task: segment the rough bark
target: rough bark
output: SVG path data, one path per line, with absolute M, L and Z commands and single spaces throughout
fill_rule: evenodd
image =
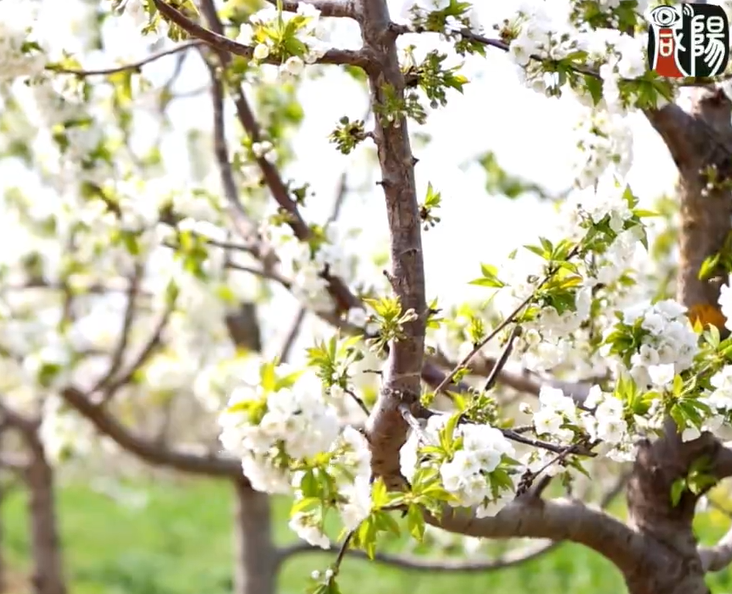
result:
M 276 594 L 276 571 L 278 556 L 272 537 L 270 499 L 268 495 L 253 490 L 246 481 L 239 480 L 233 481 L 235 497 L 234 510 L 235 525 L 234 532 L 235 569 L 233 594 Z
M 355 5 L 365 48 L 373 63 L 368 69 L 372 109 L 376 115 L 374 134 L 382 178 L 380 183 L 385 195 L 390 233 L 391 272 L 389 276 L 394 293 L 399 298 L 403 311 L 413 309 L 418 315 L 418 319 L 405 325 L 403 338 L 391 344 L 380 395 L 367 424 L 367 436 L 371 445 L 373 474 L 384 478 L 389 486 L 398 486 L 401 481 L 399 469 L 399 450 L 405 442 L 408 428 L 399 411 L 400 404 L 411 405 L 418 401 L 421 390 L 421 375 L 423 360 L 426 314 L 425 284 L 419 208 L 416 193 L 412 152 L 405 117 L 400 116 L 390 123 L 383 115 L 385 100 L 388 92 L 398 97 L 404 97 L 405 82 L 399 64 L 395 40 L 389 29 L 390 18 L 386 0 L 358 0 Z
M 704 259 L 721 251 L 730 229 L 730 220 L 732 216 L 732 196 L 724 187 L 707 188 L 708 179 L 704 172 L 710 167 L 717 169 L 717 180 L 729 180 L 732 176 L 732 162 L 729 155 L 732 144 L 732 126 L 730 122 L 731 102 L 721 90 L 700 89 L 695 92 L 689 113 L 672 104 L 660 111 L 649 114 L 649 119 L 665 141 L 679 170 L 678 192 L 679 196 L 681 224 L 679 246 L 679 266 L 677 299 L 688 307 L 703 305 L 716 306 L 721 282 L 726 282 L 726 273 L 720 268 L 714 271 L 709 281 L 700 281 L 698 274 Z
M 34 594 L 67 594 L 64 576 L 62 554 L 60 544 L 55 506 L 53 470 L 46 460 L 41 443 L 37 442 L 32 445 L 33 455 L 26 473 L 26 482 L 29 492 L 30 537 L 33 566 L 32 586 Z
M 714 271 L 711 282 L 699 279 L 699 271 L 705 259 L 721 250 L 730 231 L 732 220 L 732 194 L 722 186 L 709 187 L 707 172 L 711 166 L 717 170 L 716 180 L 726 180 L 731 174 L 729 147 L 732 143 L 732 104 L 722 91 L 711 89 L 699 89 L 695 93 L 690 111 L 686 113 L 674 104 L 646 115 L 664 139 L 679 170 L 679 194 L 681 225 L 677 300 L 689 308 L 701 305 L 716 307 L 721 282 L 726 282 L 726 274 L 721 268 Z M 628 501 L 630 517 L 640 533 L 663 549 L 668 559 L 663 568 L 656 567 L 625 574 L 631 594 L 691 593 L 705 594 L 709 592 L 704 580 L 705 568 L 698 551 L 698 545 L 692 527 L 697 496 L 687 490 L 675 506 L 671 500 L 671 489 L 675 481 L 688 475 L 692 463 L 705 456 L 714 461 L 725 448 L 709 433 L 692 442 L 682 443 L 674 421 L 669 420 L 663 438 L 641 444 L 628 489 Z

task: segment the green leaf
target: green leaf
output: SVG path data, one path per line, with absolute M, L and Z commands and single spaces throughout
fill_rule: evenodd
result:
M 260 370 L 260 378 L 261 386 L 265 392 L 270 392 L 275 390 L 277 380 L 275 372 L 275 366 L 273 362 L 266 362 L 261 365 Z
M 380 508 L 389 504 L 389 494 L 383 478 L 379 477 L 374 482 L 372 488 L 372 500 L 374 508 Z
M 648 210 L 640 209 L 634 209 L 632 212 L 636 217 L 641 218 L 659 217 L 661 214 L 657 212 Z
M 402 534 L 398 523 L 390 513 L 386 512 L 375 512 L 375 521 L 378 532 L 379 531 L 389 532 L 398 537 Z
M 673 395 L 678 397 L 682 394 L 683 390 L 683 381 L 680 375 L 677 375 L 674 377 L 672 391 Z
M 593 100 L 594 105 L 596 105 L 601 101 L 603 96 L 602 87 L 602 81 L 599 79 L 593 76 L 585 74 L 583 76 L 586 88 Z
M 698 273 L 698 277 L 700 280 L 704 280 L 710 277 L 719 264 L 720 258 L 720 254 L 716 254 L 706 258 L 703 262 L 700 268 Z
M 414 539 L 420 543 L 423 541 L 425 530 L 425 522 L 424 517 L 419 506 L 412 504 L 408 506 L 407 515 L 407 524 L 409 532 Z
M 671 487 L 670 499 L 673 507 L 676 507 L 679 503 L 682 496 L 686 488 L 686 481 L 683 477 L 675 480 Z
M 319 508 L 322 504 L 321 500 L 316 497 L 305 497 L 305 498 L 295 501 L 292 505 L 290 512 L 290 516 L 292 517 L 298 513 L 306 513 L 314 511 Z
M 462 415 L 459 411 L 450 417 L 444 427 L 440 432 L 440 444 L 447 453 L 451 455 L 453 446 L 455 429 Z

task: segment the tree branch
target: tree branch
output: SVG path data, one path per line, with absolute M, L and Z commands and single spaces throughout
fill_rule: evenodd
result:
M 473 573 L 486 572 L 510 568 L 540 557 L 555 549 L 560 544 L 555 542 L 534 543 L 524 548 L 510 551 L 505 555 L 489 561 L 474 561 L 462 559 L 433 559 L 421 557 L 414 555 L 404 555 L 376 552 L 372 561 L 380 564 L 406 570 L 417 571 L 427 571 L 437 573 Z M 300 542 L 280 550 L 278 566 L 293 556 L 301 554 L 324 552 L 321 548 L 313 546 L 306 542 Z M 368 555 L 363 551 L 355 549 L 350 549 L 345 552 L 346 557 L 368 560 Z M 338 545 L 334 543 L 331 548 L 337 549 Z
M 319 10 L 322 16 L 331 17 L 338 17 L 355 18 L 354 4 L 352 0 L 282 0 L 282 9 L 289 12 L 295 12 L 300 4 L 308 4 L 313 6 Z M 276 5 L 278 0 L 266 0 L 271 4 Z
M 494 517 L 478 518 L 471 512 L 445 507 L 441 519 L 427 515 L 426 519 L 430 524 L 448 531 L 475 537 L 502 539 L 518 537 L 545 538 L 554 541 L 570 541 L 585 545 L 614 562 L 624 573 L 633 572 L 647 560 L 649 554 L 648 543 L 640 534 L 605 512 L 591 509 L 579 501 L 562 499 L 546 501 L 527 495 L 518 498 L 504 508 Z
M 46 66 L 46 69 L 57 73 L 75 75 L 79 77 L 104 76 L 111 75 L 130 70 L 139 72 L 143 66 L 147 65 L 164 57 L 186 51 L 192 48 L 201 46 L 204 42 L 200 40 L 194 40 L 153 54 L 135 62 L 105 69 L 86 70 L 80 69 L 71 69 L 53 65 Z
M 169 320 L 174 306 L 171 303 L 166 309 L 153 329 L 147 341 L 137 356 L 123 373 L 118 377 L 107 382 L 103 391 L 105 400 L 110 400 L 118 390 L 131 381 L 136 371 L 142 367 L 149 359 L 158 347 L 161 341 L 162 334 Z
M 380 183 L 385 195 L 390 235 L 391 275 L 394 292 L 400 303 L 403 311 L 412 310 L 417 314 L 417 319 L 404 325 L 404 337 L 391 344 L 381 391 L 367 423 L 366 430 L 372 453 L 372 473 L 385 479 L 388 486 L 399 486 L 402 481 L 399 470 L 399 450 L 405 442 L 408 426 L 399 412 L 399 405 L 416 403 L 420 397 L 427 309 L 426 305 L 420 211 L 416 193 L 413 162 L 406 118 L 403 113 L 389 114 L 397 117 L 389 121 L 383 112 L 394 100 L 389 97 L 404 98 L 405 80 L 400 68 L 394 37 L 389 36 L 390 17 L 386 0 L 356 0 L 355 5 L 366 51 L 373 55 L 379 67 L 368 70 L 372 109 L 376 115 L 374 134 L 382 178 Z
M 127 300 L 122 327 L 117 345 L 112 356 L 112 360 L 107 375 L 103 376 L 91 391 L 96 392 L 111 382 L 119 370 L 123 362 L 128 346 L 130 333 L 136 313 L 137 299 L 144 270 L 141 264 L 135 263 L 134 270 L 129 280 L 129 286 L 126 294 Z
M 4 423 L 15 428 L 27 437 L 34 437 L 40 425 L 40 419 L 18 412 L 1 400 L 0 401 L 0 417 Z M 3 394 L 1 399 L 8 399 Z
M 704 572 L 715 572 L 725 570 L 732 562 L 732 528 L 730 528 L 726 534 L 719 540 L 717 544 L 711 547 L 700 547 L 699 554 Z
M 300 213 L 298 206 L 292 198 L 276 167 L 265 158 L 261 157 L 255 160 L 261 171 L 265 182 L 275 200 L 288 214 L 288 223 L 296 237 L 300 240 L 308 240 L 312 235 L 312 231 Z M 261 139 L 261 130 L 247 99 L 242 87 L 238 86 L 231 90 L 239 122 L 252 141 L 258 143 Z M 338 313 L 360 305 L 360 300 L 350 292 L 348 288 L 342 280 L 329 274 L 323 274 L 324 278 L 329 282 L 328 289 L 337 305 Z M 215 6 L 211 0 L 202 0 L 201 9 L 211 29 L 221 36 L 223 32 L 223 26 L 217 14 Z M 227 52 L 219 49 L 217 53 L 223 67 L 229 66 L 231 59 Z M 156 4 L 162 0 L 155 0 Z
M 732 449 L 729 443 L 719 443 L 718 449 L 715 455 L 713 456 L 711 473 L 719 480 L 722 480 L 726 478 L 732 477 Z
M 107 436 L 124 449 L 150 464 L 167 467 L 182 471 L 201 475 L 226 477 L 240 479 L 243 470 L 239 461 L 231 458 L 216 456 L 205 457 L 172 450 L 132 433 L 101 406 L 91 402 L 84 393 L 73 387 L 68 387 L 60 392 L 65 401 L 85 418 L 101 433 Z
M 154 4 L 161 14 L 193 37 L 219 51 L 224 51 L 250 59 L 253 55 L 254 48 L 239 43 L 220 33 L 204 28 L 187 17 L 178 10 L 163 0 L 153 0 Z M 368 66 L 369 61 L 363 52 L 349 50 L 329 49 L 316 62 L 322 64 L 353 65 L 364 68 Z M 280 64 L 279 60 L 272 58 L 264 61 L 269 63 Z
M 235 227 L 238 232 L 247 243 L 247 247 L 255 257 L 261 260 L 265 268 L 269 269 L 275 260 L 270 247 L 266 246 L 259 232 L 241 202 L 233 172 L 226 140 L 226 133 L 224 113 L 224 87 L 214 66 L 209 63 L 209 69 L 212 82 L 211 92 L 214 120 L 214 153 L 218 166 L 223 190 Z

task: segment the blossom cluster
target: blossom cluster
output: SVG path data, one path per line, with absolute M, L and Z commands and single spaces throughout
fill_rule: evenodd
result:
M 448 503 L 455 507 L 476 507 L 477 517 L 492 516 L 515 495 L 516 479 L 520 476 L 518 462 L 512 459 L 516 450 L 499 429 L 491 426 L 465 423 L 453 428 L 445 415 L 437 415 L 429 418 L 423 431 L 412 433 L 400 452 L 401 471 L 407 480 L 413 481 L 418 472 L 426 468 L 438 468 L 440 484 L 452 496 Z M 440 450 L 441 445 L 446 443 L 452 443 L 452 451 Z
M 32 30 L 34 18 L 33 12 L 34 8 L 21 0 L 4 0 L 0 5 L 0 55 L 2 55 L 2 62 L 0 66 L 0 83 L 19 78 L 33 78 L 42 72 L 46 64 L 46 58 L 40 46 L 36 43 L 31 41 L 29 34 Z
M 577 152 L 573 155 L 576 186 L 581 189 L 593 186 L 609 168 L 613 168 L 622 179 L 626 176 L 633 161 L 633 139 L 631 129 L 625 117 L 594 107 L 580 108 L 575 133 L 577 139 Z
M 652 376 L 658 370 L 658 366 L 673 365 L 673 370 L 677 374 L 689 368 L 699 349 L 698 337 L 686 315 L 686 308 L 672 300 L 665 300 L 652 304 L 640 304 L 626 310 L 619 321 L 606 337 L 605 351 L 609 354 L 621 354 L 629 368 L 631 375 L 639 386 L 649 387 L 655 383 Z
M 569 13 L 556 6 L 557 2 L 541 2 L 530 1 L 522 3 L 514 18 L 503 23 L 503 30 L 510 38 L 509 53 L 521 68 L 521 74 L 527 84 L 539 93 L 560 94 L 561 81 L 557 72 L 548 72 L 540 60 L 546 59 L 554 61 L 571 60 L 583 55 L 586 64 L 598 67 L 603 89 L 603 98 L 609 111 L 624 111 L 625 105 L 618 86 L 621 80 L 641 78 L 646 71 L 644 49 L 646 44 L 645 35 L 632 36 L 615 28 L 596 27 L 589 28 L 583 23 L 573 23 Z M 593 104 L 597 103 L 589 87 L 576 87 L 585 103 Z M 636 15 L 641 16 L 643 7 L 636 5 Z
M 289 229 L 281 225 L 267 225 L 266 231 L 280 261 L 280 273 L 292 282 L 291 292 L 304 304 L 316 311 L 332 311 L 335 305 L 328 291 L 328 282 L 325 276 L 326 271 L 332 276 L 347 280 L 352 277 L 355 264 L 355 256 L 344 251 L 343 247 L 344 233 L 336 224 L 329 224 L 324 231 L 324 236 L 316 242 L 302 241 L 293 236 Z
M 727 365 L 713 375 L 710 379 L 710 383 L 713 389 L 709 392 L 700 397 L 700 401 L 709 407 L 711 414 L 700 427 L 688 426 L 682 434 L 683 440 L 690 440 L 699 437 L 702 431 L 708 431 L 713 432 L 721 428 L 723 424 L 728 423 L 732 412 L 732 366 Z
M 621 462 L 633 459 L 633 446 L 630 436 L 628 424 L 625 419 L 626 414 L 623 401 L 613 395 L 603 392 L 599 386 L 593 386 L 583 404 L 586 410 L 580 411 L 572 397 L 565 395 L 561 389 L 543 386 L 540 393 L 540 409 L 533 414 L 533 422 L 537 435 L 547 440 L 562 443 L 572 443 L 575 437 L 580 433 L 587 435 L 591 442 L 602 441 L 606 457 Z
M 372 487 L 370 479 L 370 454 L 365 437 L 351 426 L 346 426 L 327 452 L 327 462 L 307 470 L 295 472 L 292 479 L 295 500 L 292 516 L 289 525 L 299 536 L 313 545 L 326 549 L 330 547 L 330 541 L 325 533 L 324 526 L 325 513 L 321 506 L 324 492 L 338 494 L 335 506 L 345 530 L 351 531 L 356 529 L 372 512 Z
M 289 479 L 285 473 L 289 460 L 309 457 L 328 450 L 339 433 L 338 420 L 333 410 L 324 400 L 319 390 L 306 389 L 304 382 L 297 383 L 291 378 L 277 381 L 284 381 L 284 385 L 241 385 L 232 392 L 227 408 L 220 417 L 222 430 L 220 438 L 225 450 L 241 456 L 246 474 L 256 489 L 268 492 L 289 492 Z
M 279 71 L 281 77 L 296 77 L 302 74 L 306 64 L 314 63 L 323 56 L 327 48 L 323 38 L 325 33 L 320 18 L 320 11 L 311 4 L 300 2 L 295 13 L 280 13 L 276 7 L 269 6 L 259 11 L 250 17 L 249 22 L 242 25 L 237 38 L 238 42 L 253 48 L 253 59 L 261 63 L 269 58 L 275 58 L 280 62 Z
M 260 367 L 260 376 L 256 384 L 240 384 L 232 393 L 227 407 L 219 417 L 221 428 L 220 439 L 224 449 L 242 459 L 243 471 L 255 489 L 269 493 L 292 493 L 295 499 L 290 525 L 301 537 L 316 546 L 327 548 L 330 542 L 324 532 L 324 518 L 328 506 L 323 502 L 333 500 L 346 529 L 354 529 L 371 512 L 370 455 L 366 439 L 351 426 L 341 428 L 336 410 L 314 375 L 294 373 L 288 366 L 265 363 Z
M 449 0 L 407 0 L 402 7 L 401 16 L 407 19 L 411 27 L 415 30 L 423 29 L 429 22 L 431 16 L 435 13 L 444 13 L 444 27 L 440 32 L 445 39 L 458 42 L 462 40 L 462 32 L 467 31 L 478 33 L 482 31 L 482 27 L 479 21 L 477 13 L 472 5 L 461 5 L 459 11 L 454 11 L 455 4 Z

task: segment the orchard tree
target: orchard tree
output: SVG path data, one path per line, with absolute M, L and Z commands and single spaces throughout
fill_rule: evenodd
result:
M 257 75 L 256 118 L 242 87 L 234 93 L 236 117 L 244 130 L 262 130 L 260 141 L 247 140 L 230 157 L 224 94 L 231 77 L 258 71 L 194 40 L 155 52 L 132 64 L 87 70 L 68 52 L 52 3 L 25 5 L 13 2 L 2 5 L 7 25 L 3 35 L 12 58 L 3 72 L 2 150 L 6 168 L 5 227 L 14 244 L 3 260 L 3 351 L 2 420 L 22 437 L 21 443 L 3 442 L 2 465 L 21 473 L 28 488 L 35 592 L 61 594 L 66 588 L 54 500 L 54 474 L 78 466 L 87 476 L 112 476 L 128 466 L 125 451 L 149 464 L 201 476 L 218 477 L 233 483 L 236 504 L 232 527 L 235 535 L 234 591 L 241 594 L 274 592 L 277 569 L 291 556 L 312 550 L 311 545 L 277 549 L 272 541 L 269 496 L 253 489 L 237 457 L 220 453 L 213 416 L 236 386 L 274 368 L 263 351 L 256 301 L 274 318 L 281 307 L 264 283 L 252 283 L 249 275 L 284 285 L 302 301 L 280 342 L 271 339 L 278 364 L 289 359 L 307 316 L 305 306 L 327 310 L 332 299 L 324 293 L 318 270 L 297 264 L 286 276 L 278 265 L 296 245 L 293 241 L 274 253 L 253 221 L 267 197 L 259 178 L 264 173 L 267 190 L 288 201 L 289 191 L 302 204 L 307 188 L 289 188 L 278 171 L 288 160 L 287 132 L 300 121 L 294 92 L 297 79 L 285 68 L 274 82 Z M 193 190 L 173 177 L 163 183 L 163 138 L 177 132 L 168 120 L 171 104 L 200 94 L 209 95 L 213 121 L 210 145 L 191 133 L 194 179 Z M 434 560 L 378 552 L 377 561 L 411 569 L 474 572 L 507 567 L 550 550 L 551 545 L 543 544 L 490 560 Z M 105 46 L 112 7 L 81 3 L 76 20 L 85 30 L 75 54 L 92 53 L 93 46 Z M 360 340 L 352 343 L 365 351 L 348 368 L 356 378 L 348 383 L 365 401 L 374 402 L 375 373 L 358 373 L 383 364 Z M 186 57 L 200 51 L 207 85 L 190 93 L 174 91 Z M 342 395 L 336 402 L 338 425 L 363 425 L 365 403 Z M 338 184 L 334 206 L 325 225 L 305 231 L 325 242 L 324 232 L 332 235 L 348 189 L 345 173 Z M 140 69 L 175 54 L 173 73 L 157 85 L 141 75 Z M 139 137 L 151 114 L 159 120 L 153 139 Z M 148 17 L 131 4 L 123 9 L 149 30 Z M 274 212 L 267 233 L 273 237 L 285 218 Z M 210 150 L 216 167 L 208 174 L 205 152 Z M 255 9 L 243 4 L 239 18 L 249 17 Z M 332 245 L 332 267 L 341 257 Z M 44 21 L 54 35 L 44 38 Z M 329 326 L 341 319 L 326 315 Z M 257 480 L 256 467 L 246 472 Z M 32 10 L 42 13 L 34 22 Z
M 20 283 L 20 296 L 7 299 L 7 399 L 54 394 L 121 446 L 155 464 L 238 479 L 241 509 L 253 505 L 254 492 L 291 494 L 293 499 L 291 526 L 306 543 L 297 550 L 334 546 L 323 522 L 336 515 L 344 525 L 333 565 L 312 574 L 312 592 L 337 593 L 341 560 L 354 549 L 378 559 L 383 538 L 402 529 L 419 541 L 429 527 L 480 539 L 532 538 L 582 543 L 615 563 L 631 593 L 708 593 L 705 576 L 732 562 L 732 536 L 709 548 L 700 547 L 691 528 L 698 501 L 732 473 L 732 451 L 719 441 L 732 411 L 729 263 L 731 102 L 715 81 L 668 81 L 646 70 L 647 3 L 634 0 L 506 3 L 506 19 L 479 23 L 478 11 L 467 2 L 422 0 L 391 16 L 386 0 L 279 0 L 260 10 L 244 2 L 131 0 L 113 5 L 152 36 L 179 43 L 134 64 L 93 71 L 18 24 L 21 6 L 5 0 L 15 18 L 3 18 L 6 154 L 25 161 L 35 176 L 5 197 L 9 231 L 18 242 L 5 261 L 7 282 Z M 571 98 L 584 118 L 574 188 L 561 200 L 559 218 L 532 245 L 518 246 L 504 264 L 482 262 L 476 284 L 491 304 L 439 304 L 427 293 L 421 236 L 437 225 L 461 225 L 439 215 L 444 198 L 433 188 L 417 197 L 411 127 L 422 124 L 470 82 L 454 62 L 490 59 L 491 52 L 506 52 L 527 85 L 551 100 Z M 306 184 L 285 181 L 280 171 L 293 161 L 287 133 L 299 120 L 292 93 L 299 81 L 322 63 L 367 80 L 371 119 L 335 114 L 330 136 L 335 150 L 368 161 L 367 146 L 376 145 L 378 192 L 385 198 L 388 271 L 363 259 L 333 221 L 310 223 L 303 214 L 313 201 Z M 151 89 L 138 70 L 159 57 L 200 50 L 211 80 L 214 156 L 221 191 L 179 183 L 155 139 L 146 143 L 133 134 L 132 98 Z M 664 141 L 679 171 L 678 277 L 665 283 L 674 253 L 667 244 L 660 262 L 652 262 L 658 229 L 628 183 L 633 137 L 629 121 L 642 113 Z M 170 447 L 142 439 L 117 418 L 123 406 L 152 394 L 175 393 L 193 385 L 201 399 L 220 407 L 222 453 L 197 453 Z M 243 356 L 228 337 L 242 302 L 268 301 L 275 328 L 281 318 L 275 298 L 284 288 L 321 321 L 320 336 L 301 346 L 297 364 L 283 365 L 280 351 Z M 583 502 L 575 485 L 608 469 L 609 462 L 629 465 L 627 522 Z M 172 82 L 155 95 L 158 117 L 175 98 Z M 226 129 L 227 96 L 240 127 L 235 144 Z M 340 48 L 325 38 L 343 30 L 355 49 Z M 676 103 L 681 87 L 693 87 L 689 110 Z M 111 6 L 93 9 L 95 27 L 106 21 Z M 512 391 L 539 398 L 516 404 L 504 397 Z M 437 48 L 420 54 L 411 45 L 426 39 Z M 380 230 L 366 230 L 360 244 L 381 239 Z M 508 371 L 511 358 L 525 366 L 520 375 Z M 570 497 L 552 497 L 560 482 Z M 109 298 L 121 280 L 123 299 Z M 362 376 L 379 380 L 376 394 Z

